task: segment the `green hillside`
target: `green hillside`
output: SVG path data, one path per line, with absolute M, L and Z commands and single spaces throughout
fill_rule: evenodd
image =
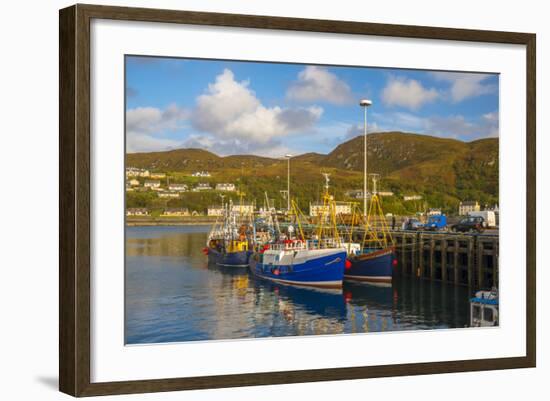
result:
M 459 200 L 477 200 L 482 204 L 498 204 L 498 138 L 491 138 L 468 142 L 416 134 L 396 132 L 368 134 L 368 171 L 381 174 L 380 190 L 394 191 L 395 196 L 382 198 L 385 211 L 403 214 L 417 211 L 427 207 L 440 207 L 451 213 L 455 213 Z M 264 191 L 280 205 L 286 204 L 279 193 L 286 188 L 287 162 L 283 160 L 249 155 L 221 157 L 202 149 L 179 149 L 174 151 L 126 154 L 126 165 L 169 173 L 170 182 L 183 182 L 193 185 L 199 182 L 209 182 L 214 185 L 223 182 L 234 182 L 249 200 L 256 200 L 258 204 L 263 204 Z M 309 153 L 294 157 L 291 161 L 291 187 L 292 197 L 297 199 L 301 207 L 307 209 L 308 202 L 318 200 L 324 183 L 320 172 L 331 172 L 331 187 L 338 199 L 345 200 L 345 191 L 362 188 L 363 154 L 363 137 L 359 136 L 339 145 L 327 155 Z M 209 193 L 185 193 L 181 199 L 165 200 L 136 200 L 146 194 L 128 193 L 128 205 L 150 206 L 152 201 L 161 206 L 163 202 L 168 202 L 170 206 L 181 206 L 200 211 L 212 203 L 219 203 L 219 196 L 214 191 Z M 418 194 L 424 197 L 422 202 L 403 201 L 403 195 Z M 190 177 L 195 171 L 207 171 L 212 175 L 208 178 Z

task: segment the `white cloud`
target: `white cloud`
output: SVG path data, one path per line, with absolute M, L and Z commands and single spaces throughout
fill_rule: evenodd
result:
M 266 143 L 252 143 L 235 138 L 221 139 L 209 134 L 192 134 L 180 146 L 187 148 L 199 148 L 207 150 L 221 156 L 239 154 L 252 154 L 260 156 L 271 157 L 277 158 L 289 153 L 296 154 L 296 152 L 283 144 L 278 140 L 274 139 Z
M 181 146 L 181 141 L 174 140 L 167 138 L 160 138 L 149 135 L 133 133 L 131 134 L 127 134 L 126 151 L 129 153 L 142 152 L 163 151 L 177 148 Z
M 425 134 L 458 139 L 467 141 L 487 137 L 498 137 L 499 133 L 498 118 L 498 112 L 489 113 L 482 115 L 476 119 L 468 119 L 461 115 L 419 117 L 413 114 L 400 112 L 391 112 L 393 113 L 375 114 L 374 117 L 378 124 L 379 131 L 401 131 Z
M 407 79 L 403 77 L 390 77 L 381 94 L 382 101 L 389 106 L 399 106 L 414 110 L 415 110 L 425 104 L 433 101 L 440 97 L 440 93 L 434 88 L 427 89 L 419 81 L 412 79 Z
M 467 73 L 443 72 L 432 72 L 431 75 L 437 80 L 449 83 L 450 87 L 449 93 L 450 97 L 453 102 L 459 102 L 466 99 L 495 92 L 498 88 L 496 85 L 484 83 L 491 75 L 489 74 Z
M 264 106 L 249 87 L 249 81 L 236 82 L 233 72 L 226 68 L 222 74 L 218 75 L 215 82 L 209 85 L 207 91 L 197 98 L 196 106 L 192 114 L 192 124 L 199 131 L 210 134 L 224 141 L 233 141 L 237 140 L 247 142 L 252 147 L 271 143 L 274 139 L 311 128 L 322 115 L 323 109 L 319 107 L 285 109 L 277 106 L 273 107 Z
M 152 107 L 140 107 L 127 110 L 126 115 L 126 137 L 127 141 L 126 146 L 128 152 L 154 151 L 171 149 L 178 146 L 179 142 L 173 139 L 167 138 L 163 136 L 166 132 L 171 132 L 176 131 L 184 127 L 189 114 L 187 110 L 180 108 L 177 105 L 173 104 L 164 109 Z
M 303 102 L 308 102 L 321 101 L 339 105 L 352 103 L 354 100 L 351 89 L 347 83 L 337 77 L 338 76 L 330 72 L 326 68 L 314 66 L 307 66 L 300 72 L 296 81 L 291 84 L 287 91 L 287 98 Z
M 187 119 L 189 115 L 188 111 L 179 107 L 175 104 L 171 104 L 167 108 L 162 110 L 154 107 L 140 107 L 127 110 L 126 115 L 126 129 L 131 132 L 152 133 L 157 133 L 168 130 L 175 130 L 181 127 L 183 121 Z
M 323 113 L 323 109 L 317 106 L 289 108 L 264 106 L 249 87 L 249 81 L 236 82 L 232 72 L 227 69 L 217 76 L 215 82 L 209 85 L 205 93 L 197 98 L 195 108 L 190 111 L 173 104 L 164 109 L 152 107 L 140 107 L 128 110 L 126 116 L 127 152 L 156 151 L 182 147 L 200 147 L 214 151 L 219 154 L 251 153 L 268 155 L 286 152 L 287 148 L 281 145 L 281 139 L 290 134 L 309 133 Z M 185 136 L 181 131 L 189 127 L 189 121 L 198 133 Z
M 345 131 L 346 133 L 343 139 L 346 140 L 351 139 L 364 134 L 364 125 L 353 124 L 348 126 Z M 375 122 L 369 122 L 367 128 L 367 133 L 380 132 L 382 128 Z

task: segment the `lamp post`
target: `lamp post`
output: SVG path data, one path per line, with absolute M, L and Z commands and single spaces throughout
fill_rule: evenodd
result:
M 363 199 L 364 215 L 366 218 L 368 213 L 367 210 L 367 108 L 372 105 L 372 101 L 367 99 L 361 99 L 359 105 L 364 108 L 364 178 L 363 195 Z
M 292 156 L 293 155 L 287 154 L 286 153 L 285 157 L 287 160 L 287 212 L 290 213 L 290 160 Z

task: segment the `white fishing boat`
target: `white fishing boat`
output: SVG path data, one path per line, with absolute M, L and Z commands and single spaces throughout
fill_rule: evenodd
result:
M 494 288 L 490 291 L 476 291 L 475 296 L 470 299 L 470 327 L 489 327 L 498 326 L 499 322 L 499 298 L 498 289 Z

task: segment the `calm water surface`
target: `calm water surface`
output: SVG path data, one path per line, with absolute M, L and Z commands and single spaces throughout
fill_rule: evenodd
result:
M 261 337 L 353 333 L 463 327 L 469 322 L 468 288 L 397 277 L 391 287 L 385 288 L 362 284 L 344 284 L 343 290 L 322 291 L 279 285 L 256 279 L 244 268 L 227 268 L 208 265 L 206 256 L 201 252 L 209 230 L 209 226 L 180 226 L 176 227 L 127 227 L 126 264 L 126 343 L 131 344 Z

